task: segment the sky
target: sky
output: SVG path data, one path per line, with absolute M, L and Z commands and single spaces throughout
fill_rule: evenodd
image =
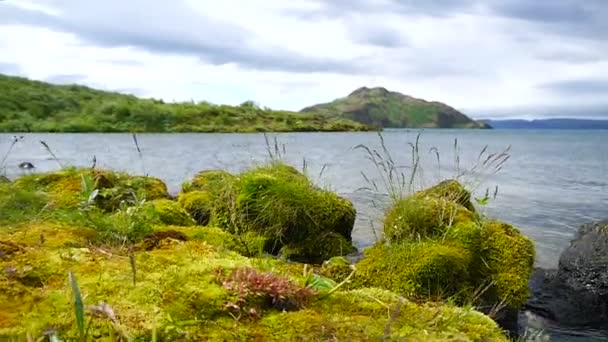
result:
M 528 118 L 563 117 L 608 118 L 608 0 L 220 0 L 113 0 L 95 1 L 73 0 L 0 0 L 0 73 L 23 76 L 55 83 L 76 83 L 171 101 L 206 101 L 225 104 L 239 104 L 247 100 L 276 109 L 299 110 L 307 106 L 346 96 L 357 88 L 379 86 L 423 99 L 444 102 L 475 118 Z

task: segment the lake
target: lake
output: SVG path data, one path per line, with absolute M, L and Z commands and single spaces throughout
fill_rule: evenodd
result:
M 485 215 L 512 223 L 535 242 L 537 250 L 537 266 L 555 267 L 561 252 L 568 244 L 581 223 L 608 217 L 608 130 L 388 130 L 382 133 L 387 148 L 399 169 L 408 175 L 412 165 L 412 146 L 421 132 L 418 154 L 420 161 L 414 184 L 419 188 L 432 185 L 441 179 L 450 178 L 467 170 L 475 171 L 463 177 L 463 181 L 473 186 L 475 198 L 484 197 L 487 188 L 492 200 L 479 208 Z M 354 147 L 361 145 L 383 152 L 378 133 L 303 133 L 267 134 L 268 144 L 264 134 L 141 134 L 137 136 L 141 158 L 130 134 L 23 134 L 23 139 L 15 145 L 6 162 L 8 177 L 15 177 L 26 172 L 18 168 L 18 164 L 25 161 L 34 163 L 37 172 L 58 169 L 60 165 L 91 166 L 95 156 L 98 167 L 152 175 L 164 179 L 173 195 L 178 192 L 182 183 L 200 170 L 223 169 L 235 172 L 267 162 L 270 154 L 280 155 L 285 162 L 305 171 L 320 186 L 331 189 L 352 200 L 359 210 L 353 236 L 356 246 L 361 249 L 374 243 L 381 232 L 381 217 L 390 199 L 385 193 L 369 190 L 371 182 L 383 183 L 376 167 L 366 156 L 365 150 Z M 500 153 L 507 149 L 510 157 L 497 174 L 495 168 L 480 167 L 490 153 Z M 0 134 L 0 161 L 10 145 L 14 134 Z M 40 142 L 45 141 L 59 160 L 54 160 Z M 571 335 L 558 340 L 574 340 Z M 498 186 L 497 197 L 492 198 Z

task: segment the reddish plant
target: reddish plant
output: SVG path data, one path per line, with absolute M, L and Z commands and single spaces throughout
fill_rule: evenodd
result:
M 229 275 L 225 275 L 224 270 L 218 270 L 217 278 L 224 288 L 225 288 L 236 296 L 236 302 L 231 302 L 227 304 L 227 308 L 232 311 L 245 312 L 250 314 L 253 312 L 257 316 L 256 306 L 261 309 L 269 307 L 288 311 L 293 310 L 297 310 L 305 306 L 314 294 L 312 290 L 294 283 L 288 279 L 269 272 L 260 272 L 252 268 L 236 268 Z

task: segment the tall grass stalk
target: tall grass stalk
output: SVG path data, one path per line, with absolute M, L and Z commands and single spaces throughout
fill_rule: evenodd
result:
M 139 160 L 140 160 L 142 170 L 142 174 L 145 176 L 147 176 L 146 168 L 145 165 L 142 151 L 140 147 L 136 133 L 132 133 L 132 138 L 137 151 Z
M 6 169 L 6 162 L 16 144 L 24 138 L 23 136 L 14 136 L 9 147 L 5 153 L 0 161 L 0 173 L 1 171 L 3 175 L 4 174 Z
M 63 169 L 64 167 L 63 163 L 60 160 L 55 154 L 47 143 L 43 141 L 40 141 L 40 142 L 48 153 L 51 155 L 53 160 L 58 163 L 59 167 Z

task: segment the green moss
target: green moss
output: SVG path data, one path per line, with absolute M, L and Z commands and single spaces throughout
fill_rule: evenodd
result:
M 341 235 L 333 232 L 327 232 L 315 237 L 311 237 L 307 240 L 296 243 L 288 244 L 282 247 L 279 253 L 283 258 L 294 261 L 320 264 L 330 256 L 343 256 L 356 251 L 351 242 L 349 241 Z
M 506 341 L 496 324 L 481 313 L 444 304 L 416 304 L 387 291 L 375 289 L 365 289 L 343 292 L 339 291 L 326 298 L 314 300 L 304 309 L 286 312 L 269 307 L 253 312 L 247 311 L 237 320 L 231 316 L 228 304 L 235 300 L 234 287 L 228 289 L 218 282 L 216 271 L 223 270 L 226 275 L 235 269 L 254 268 L 262 274 L 270 272 L 288 277 L 293 284 L 302 284 L 302 264 L 284 262 L 275 258 L 246 258 L 224 247 L 233 237 L 228 233 L 216 228 L 161 227 L 145 239 L 170 240 L 150 248 L 135 248 L 133 256 L 137 271 L 134 285 L 131 260 L 126 249 L 108 246 L 96 247 L 89 244 L 96 231 L 75 227 L 50 225 L 46 223 L 21 227 L 14 230 L 0 230 L 0 246 L 6 255 L 0 259 L 0 269 L 9 270 L 0 274 L 0 337 L 32 335 L 37 339 L 51 326 L 62 340 L 76 339 L 78 335 L 74 314 L 71 289 L 68 280 L 68 270 L 75 274 L 87 308 L 105 302 L 119 318 L 113 325 L 105 315 L 93 316 L 88 309 L 85 313 L 86 321 L 91 321 L 90 336 L 99 339 L 108 339 L 112 330 L 115 336 L 120 335 L 136 340 L 150 340 L 153 329 L 160 340 L 262 340 L 267 341 L 302 340 L 377 340 L 388 334 L 390 339 L 403 340 L 426 338 L 431 341 L 471 340 L 476 341 Z M 330 263 L 345 265 L 345 260 L 333 259 Z M 274 293 L 272 287 L 265 290 Z
M 21 189 L 13 186 L 9 183 L 5 184 L 0 184 L 0 224 L 13 224 L 25 222 L 36 218 L 43 213 L 43 211 L 49 200 L 47 195 L 43 192 L 32 190 Z
M 412 295 L 424 298 L 447 298 L 469 289 L 469 267 L 473 257 L 469 251 L 459 245 L 429 241 L 413 243 L 404 243 L 390 246 L 379 243 L 365 251 L 365 258 L 356 265 L 357 271 L 354 282 L 359 287 L 379 287 L 407 295 Z
M 388 212 L 385 218 L 384 225 L 384 235 L 386 240 L 392 243 L 403 241 L 410 241 L 428 238 L 434 238 L 442 236 L 448 228 L 459 223 L 467 223 L 475 220 L 476 218 L 474 214 L 464 207 L 454 202 L 441 198 L 435 198 L 427 196 L 415 196 L 417 195 L 398 201 Z
M 194 176 L 192 180 L 183 184 L 182 189 L 183 192 L 188 192 L 197 190 L 210 192 L 211 193 L 216 193 L 220 192 L 227 184 L 233 182 L 235 178 L 233 175 L 225 171 L 219 170 L 206 170 L 200 172 Z
M 325 259 L 335 255 L 343 255 L 353 250 L 350 235 L 354 224 L 355 210 L 352 203 L 330 192 L 319 189 L 312 185 L 305 176 L 290 167 L 280 164 L 274 164 L 270 166 L 251 170 L 241 175 L 239 182 L 239 193 L 236 203 L 236 215 L 240 229 L 252 230 L 275 241 L 278 247 L 289 245 L 288 249 L 299 251 L 288 254 Z M 310 248 L 316 243 L 322 243 L 328 249 Z M 330 233 L 340 234 L 341 238 Z
M 181 193 L 178 198 L 178 201 L 182 208 L 186 210 L 195 221 L 200 225 L 208 225 L 210 217 L 212 208 L 212 200 L 211 196 L 209 192 L 201 191 L 190 191 L 192 192 Z
M 188 212 L 181 207 L 177 202 L 171 200 L 165 199 L 160 199 L 149 202 L 149 205 L 153 206 L 161 222 L 168 225 L 185 226 L 191 226 L 195 224 L 195 222 Z
M 438 184 L 415 194 L 415 196 L 423 198 L 425 197 L 430 198 L 438 198 L 454 202 L 463 206 L 469 210 L 475 213 L 475 208 L 471 201 L 471 195 L 457 180 L 445 180 Z
M 66 168 L 61 170 L 47 173 L 35 174 L 19 177 L 15 182 L 15 188 L 32 191 L 44 191 L 48 193 L 53 201 L 55 207 L 75 207 L 87 199 L 87 191 L 91 192 L 95 189 L 99 190 L 99 194 L 95 199 L 96 204 L 101 208 L 108 211 L 113 211 L 119 208 L 122 202 L 131 205 L 140 200 L 151 200 L 169 197 L 166 185 L 160 180 L 154 177 L 134 176 L 122 173 L 104 170 L 97 170 L 73 168 Z
M 482 277 L 486 278 L 489 284 L 490 280 L 494 284 L 487 295 L 490 301 L 502 301 L 509 306 L 517 308 L 525 303 L 529 295 L 528 283 L 533 268 L 535 252 L 533 243 L 516 229 L 510 225 L 499 221 L 489 221 L 484 223 L 484 229 L 482 233 L 481 257 L 482 261 L 478 268 Z
M 353 266 L 346 258 L 342 257 L 333 257 L 323 263 L 319 271 L 320 274 L 333 280 L 337 282 L 342 282 L 351 274 L 353 270 Z

